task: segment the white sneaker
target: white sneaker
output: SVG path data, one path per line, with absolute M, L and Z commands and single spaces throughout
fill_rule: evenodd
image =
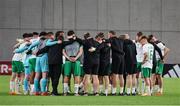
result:
M 28 91 L 24 91 L 24 95 L 28 95 L 30 93 Z

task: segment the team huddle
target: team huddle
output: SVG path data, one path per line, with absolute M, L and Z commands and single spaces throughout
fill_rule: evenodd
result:
M 97 96 L 102 95 L 108 96 L 109 95 L 116 95 L 125 96 L 123 95 L 131 96 L 140 95 L 144 96 L 161 95 L 163 94 L 163 80 L 162 78 L 164 63 L 166 61 L 168 54 L 170 50 L 165 46 L 165 44 L 158 40 L 154 35 L 144 36 L 142 32 L 138 32 L 135 40 L 131 40 L 128 34 L 117 36 L 115 31 L 109 31 L 107 35 L 101 32 L 97 33 L 94 39 L 88 32 L 83 35 L 82 39 L 77 36 L 73 30 L 67 32 L 66 38 L 63 31 L 58 31 L 54 34 L 51 32 L 41 32 L 40 34 L 36 32 L 23 34 L 23 39 L 16 39 L 17 43 L 14 47 L 14 55 L 12 59 L 12 75 L 10 81 L 10 94 L 13 95 L 17 94 L 32 95 L 40 95 L 45 96 L 50 95 L 55 96 L 60 95 L 58 92 L 58 88 L 60 76 L 62 76 L 63 90 L 63 95 L 65 96 L 73 94 L 76 96 L 84 95 L 83 96 L 93 95 Z M 74 85 L 74 89 L 71 91 L 71 84 L 73 80 Z M 50 91 L 49 87 L 51 81 L 52 91 Z M 23 90 L 21 92 L 21 85 Z

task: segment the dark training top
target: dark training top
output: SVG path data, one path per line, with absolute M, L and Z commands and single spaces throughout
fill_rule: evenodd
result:
M 112 54 L 112 60 L 116 59 L 114 60 L 116 60 L 120 58 L 125 55 L 124 51 L 123 50 L 124 41 L 116 37 L 112 37 L 108 40 L 105 41 L 111 44 Z
M 137 64 L 136 56 L 137 54 L 136 47 L 135 43 L 132 42 L 134 41 L 127 39 L 125 40 L 124 41 L 124 45 L 125 59 L 125 63 L 128 64 L 132 64 L 130 65 Z
M 111 47 L 106 44 L 108 43 L 103 42 L 102 45 L 103 46 L 100 51 L 100 63 L 103 63 L 110 64 L 110 55 Z
M 83 45 L 84 53 L 84 64 L 99 64 L 100 58 L 100 51 L 103 46 L 92 38 L 84 40 L 82 40 L 78 38 L 77 37 L 77 42 L 78 42 Z M 95 47 L 97 49 L 93 52 L 90 52 L 88 51 L 91 47 Z

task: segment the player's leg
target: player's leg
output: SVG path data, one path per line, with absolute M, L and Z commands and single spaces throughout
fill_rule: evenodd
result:
M 104 77 L 105 89 L 105 91 L 104 92 L 107 97 L 108 94 L 109 82 L 109 77 L 110 76 L 106 75 Z
M 103 76 L 101 75 L 98 76 L 99 82 L 99 91 L 101 95 L 103 92 Z
M 141 95 L 144 96 L 151 96 L 150 83 L 151 83 L 150 79 L 151 73 L 151 69 L 147 68 L 142 68 L 143 75 L 145 82 L 146 89 L 144 94 Z
M 158 62 L 157 62 L 153 64 L 152 72 L 151 81 L 151 93 L 154 94 L 155 92 L 156 87 L 155 84 L 157 80 L 156 81 L 157 78 L 156 73 L 158 66 Z
M 21 94 L 20 88 L 21 86 L 21 75 L 20 77 L 21 73 L 20 72 L 16 74 L 15 85 L 15 90 L 16 94 Z
M 54 72 L 56 72 L 52 75 L 54 75 L 54 81 L 52 82 L 53 84 L 53 93 L 56 95 L 60 95 L 58 93 L 58 89 L 59 81 L 61 73 L 61 69 L 62 65 L 60 64 L 56 65 L 54 65 Z
M 23 83 L 24 81 L 24 87 L 23 88 L 25 96 L 26 95 L 28 94 L 30 89 L 29 88 L 29 83 L 30 75 L 30 71 L 29 66 L 25 66 L 25 75 Z
M 158 93 L 160 96 L 163 92 L 163 80 L 162 76 L 164 67 L 164 64 L 160 61 L 158 61 L 158 65 L 159 64 L 157 68 L 158 68 L 156 72 L 156 74 L 158 81 Z
M 15 81 L 18 70 L 18 66 L 16 65 L 18 65 L 16 61 L 12 61 L 12 72 L 10 80 L 10 94 L 13 94 L 11 95 L 15 94 Z
M 112 68 L 111 66 L 112 70 L 112 95 L 116 95 L 117 85 L 118 77 L 118 73 L 120 66 L 121 65 L 116 63 L 120 63 L 118 62 L 120 61 L 112 60 Z
M 141 78 L 141 65 L 143 64 L 139 62 L 137 63 L 137 68 L 136 69 L 137 69 L 136 71 L 137 71 L 137 74 L 136 74 L 136 92 L 138 94 L 142 93 L 142 92 L 140 92 L 140 90 L 143 91 L 144 89 L 143 88 L 144 88 L 144 81 L 143 78 Z M 140 89 L 140 82 L 142 82 L 141 89 Z M 142 80 L 142 81 L 141 81 Z M 143 86 L 142 86 L 143 85 Z
M 93 92 L 95 96 L 96 96 L 100 95 L 98 94 L 99 92 L 98 87 L 99 89 L 99 83 L 98 74 L 99 68 L 99 64 L 94 64 L 92 68 L 92 74 L 93 88 Z
M 80 80 L 79 89 L 79 93 L 83 93 L 84 91 L 84 76 L 85 74 L 83 69 L 83 65 L 82 64 L 80 65 L 81 67 Z
M 131 92 L 132 82 L 132 74 L 128 74 L 127 77 L 127 87 L 126 85 L 127 89 L 127 95 L 129 96 Z
M 136 80 L 136 74 L 135 72 L 132 76 L 132 95 L 134 95 L 135 97 L 136 93 L 136 87 L 137 83 L 136 85 L 137 80 L 136 82 L 137 78 Z
M 126 62 L 125 66 L 126 74 L 127 72 L 126 81 L 126 86 L 127 90 L 126 88 L 127 92 L 126 90 L 127 96 L 130 96 L 131 92 L 132 84 L 132 65 L 128 62 Z
M 108 95 L 110 84 L 110 78 L 109 77 L 111 72 L 111 68 L 110 63 L 108 63 L 105 68 L 104 77 L 104 81 L 105 85 L 104 83 L 105 87 L 105 92 L 104 92 L 107 97 Z
M 13 71 L 10 79 L 10 94 L 13 95 L 15 94 L 15 85 L 16 73 L 14 72 Z
M 25 71 L 24 66 L 22 62 L 18 61 L 17 63 L 17 67 L 18 71 L 17 69 L 16 81 L 16 85 L 15 83 L 16 89 L 16 94 L 21 94 L 20 90 L 21 86 L 22 84 L 23 86 L 24 76 L 25 76 L 24 71 Z
M 94 91 L 93 92 L 95 96 L 98 96 L 98 94 L 99 82 L 98 75 L 92 75 L 93 85 L 93 89 Z
M 124 58 L 122 58 L 120 65 L 119 71 L 119 75 L 120 89 L 120 95 L 123 96 L 124 94 L 124 75 L 123 77 L 124 71 Z M 132 79 L 132 76 L 131 77 Z M 132 81 L 131 80 L 131 82 L 132 82 Z
M 33 92 L 34 88 L 34 82 L 35 72 L 36 58 L 32 58 L 34 59 L 30 59 L 29 62 L 30 72 L 31 70 L 30 79 L 30 90 L 31 88 L 30 94 L 33 94 L 34 90 Z
M 124 87 L 124 81 L 123 74 L 119 74 L 120 86 L 120 95 L 123 96 L 124 94 L 123 95 Z
M 39 95 L 39 90 L 40 92 L 39 87 L 39 82 L 41 74 L 40 58 L 42 57 L 37 57 L 36 61 L 35 72 L 34 85 L 34 93 L 35 95 Z
M 73 63 L 74 77 L 75 81 L 73 82 L 75 83 L 74 86 L 74 90 L 75 96 L 76 96 L 80 95 L 78 94 L 79 92 L 79 88 L 80 80 L 81 70 L 80 61 L 77 60 L 77 61 Z
M 46 96 L 48 94 L 47 91 L 47 82 L 48 78 L 47 80 L 48 76 L 49 69 L 48 64 L 48 60 L 47 55 L 45 55 L 41 57 L 40 63 L 41 67 L 42 77 L 40 82 L 41 84 L 40 83 L 41 87 L 40 86 L 41 90 L 41 95 Z
M 71 75 L 72 63 L 73 62 L 67 61 L 66 61 L 64 65 L 64 81 L 63 86 L 64 84 L 64 91 L 63 89 L 64 95 L 65 97 L 68 93 L 69 89 L 69 85 L 68 84 L 70 79 L 69 79 Z
M 99 86 L 99 93 L 102 94 L 103 92 L 103 73 L 105 66 L 104 67 L 103 63 L 100 63 L 99 71 L 98 72 Z
M 88 96 L 88 90 L 90 82 L 90 74 L 85 74 L 84 79 L 84 96 Z

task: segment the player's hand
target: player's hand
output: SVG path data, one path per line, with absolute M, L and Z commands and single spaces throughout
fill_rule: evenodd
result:
M 72 57 L 67 57 L 68 60 L 72 62 L 73 62 Z
M 25 53 L 28 55 L 32 53 L 32 50 L 29 50 Z
M 16 39 L 17 42 L 22 43 L 25 41 L 22 39 Z
M 164 59 L 160 61 L 163 63 L 165 63 L 165 59 Z
M 33 55 L 37 55 L 37 52 L 33 51 L 32 52 Z
M 96 48 L 92 47 L 87 51 L 92 52 L 96 51 Z
M 110 47 L 111 47 L 111 44 L 109 43 L 106 44 Z
M 75 41 L 77 37 L 75 36 L 73 36 L 73 38 Z
M 31 42 L 27 42 L 26 45 L 26 46 L 30 46 L 32 43 Z
M 61 44 L 62 42 L 62 40 L 58 40 L 58 44 Z
M 103 41 L 101 40 L 97 41 L 101 44 Z
M 72 62 L 75 62 L 77 59 L 75 57 L 71 57 Z

